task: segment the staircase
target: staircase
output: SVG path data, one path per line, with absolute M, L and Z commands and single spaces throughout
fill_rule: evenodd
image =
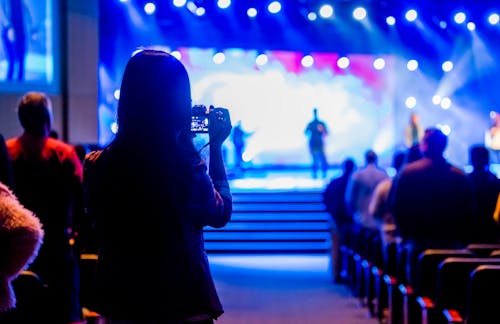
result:
M 301 191 L 262 191 L 255 192 L 233 192 L 233 212 L 231 221 L 223 228 L 218 229 L 210 227 L 205 228 L 205 246 L 207 253 L 326 253 L 330 247 L 329 215 L 325 210 L 322 200 L 321 192 L 317 190 Z

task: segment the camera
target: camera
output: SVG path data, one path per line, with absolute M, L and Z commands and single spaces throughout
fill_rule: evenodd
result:
M 194 105 L 192 108 L 191 131 L 195 133 L 208 133 L 209 121 L 209 114 L 212 109 L 213 111 L 213 106 L 210 106 L 210 108 L 208 108 L 204 105 Z

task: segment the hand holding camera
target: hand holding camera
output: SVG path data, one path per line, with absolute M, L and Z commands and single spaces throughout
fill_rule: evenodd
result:
M 210 144 L 221 144 L 230 134 L 232 127 L 229 112 L 226 108 L 217 107 L 216 109 L 212 104 L 208 108 L 203 105 L 195 105 L 192 109 L 191 131 L 194 133 L 209 133 Z

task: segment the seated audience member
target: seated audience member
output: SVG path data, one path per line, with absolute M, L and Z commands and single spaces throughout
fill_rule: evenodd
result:
M 10 157 L 9 157 L 6 145 L 5 140 L 2 134 L 0 134 L 0 182 L 12 189 L 13 182 L 12 175 L 12 171 Z
M 397 239 L 397 234 L 396 225 L 392 214 L 389 209 L 388 200 L 389 193 L 392 183 L 392 178 L 388 178 L 383 180 L 376 186 L 369 206 L 369 210 L 379 225 L 383 261 L 386 268 L 387 268 L 389 262 L 387 252 L 388 246 L 392 243 L 396 243 Z M 396 152 L 393 157 L 392 165 L 396 172 L 399 172 L 405 162 L 407 153 L 401 152 Z
M 334 281 L 339 282 L 340 270 L 339 249 L 341 245 L 348 245 L 349 229 L 353 222 L 352 216 L 346 208 L 345 195 L 346 188 L 351 175 L 355 169 L 356 165 L 353 159 L 348 158 L 343 161 L 342 166 L 343 172 L 339 177 L 332 179 L 323 192 L 323 202 L 331 217 L 331 265 Z
M 230 116 L 226 109 L 217 108 L 209 114 L 209 169 L 195 148 L 191 129 L 191 92 L 188 74 L 181 62 L 167 52 L 145 49 L 129 59 L 123 75 L 118 106 L 118 131 L 113 142 L 103 149 L 89 153 L 84 162 L 85 206 L 95 225 L 99 246 L 97 270 L 95 310 L 114 323 L 212 323 L 224 312 L 211 275 L 203 240 L 204 226 L 223 227 L 231 219 L 232 199 L 222 156 L 222 144 L 231 132 Z
M 35 259 L 42 242 L 44 233 L 39 219 L 29 210 L 20 204 L 16 196 L 12 193 L 8 187 L 0 182 L 0 247 L 1 251 L 0 256 L 0 312 L 8 311 L 16 306 L 16 299 L 11 283 L 21 271 Z
M 59 140 L 49 137 L 52 120 L 52 108 L 50 98 L 41 92 L 28 92 L 20 100 L 17 111 L 20 123 L 24 130 L 19 137 L 12 138 L 7 141 L 7 146 L 12 163 L 14 186 L 14 192 L 24 206 L 35 213 L 43 225 L 45 234 L 44 242 L 35 261 L 30 265 L 29 269 L 37 274 L 48 287 L 52 299 L 54 323 L 68 323 L 82 320 L 82 311 L 79 300 L 79 278 L 78 259 L 75 255 L 71 243 L 73 227 L 73 218 L 77 215 L 82 215 L 83 210 L 82 203 L 83 194 L 82 179 L 82 165 L 73 147 Z
M 423 158 L 405 165 L 395 178 L 390 193 L 390 204 L 397 228 L 407 249 L 409 258 L 406 265 L 408 280 L 413 281 L 413 270 L 420 252 L 428 248 L 462 248 L 470 241 L 469 234 L 473 211 L 473 202 L 472 187 L 466 174 L 460 169 L 447 162 L 443 155 L 447 144 L 447 137 L 438 128 L 429 128 L 425 130 L 421 146 Z
M 469 151 L 469 159 L 473 168 L 472 172 L 467 175 L 471 181 L 475 200 L 474 199 L 475 206 L 473 222 L 474 227 L 471 230 L 471 240 L 476 243 L 498 243 L 499 239 L 499 227 L 493 218 L 497 198 L 500 192 L 500 179 L 489 170 L 490 161 L 488 149 L 482 145 L 473 145 Z

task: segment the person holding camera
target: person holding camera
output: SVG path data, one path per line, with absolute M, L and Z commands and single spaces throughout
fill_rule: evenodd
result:
M 95 224 L 99 245 L 96 279 L 96 297 L 94 310 L 106 317 L 109 323 L 211 323 L 224 312 L 217 294 L 204 248 L 203 231 L 204 226 L 224 227 L 232 215 L 232 199 L 221 152 L 222 144 L 232 130 L 228 109 L 216 108 L 209 113 L 210 162 L 208 168 L 193 145 L 191 95 L 190 82 L 187 71 L 180 61 L 164 51 L 145 49 L 133 56 L 126 65 L 122 81 L 118 106 L 118 131 L 114 140 L 104 149 L 88 153 L 84 161 L 85 207 Z

